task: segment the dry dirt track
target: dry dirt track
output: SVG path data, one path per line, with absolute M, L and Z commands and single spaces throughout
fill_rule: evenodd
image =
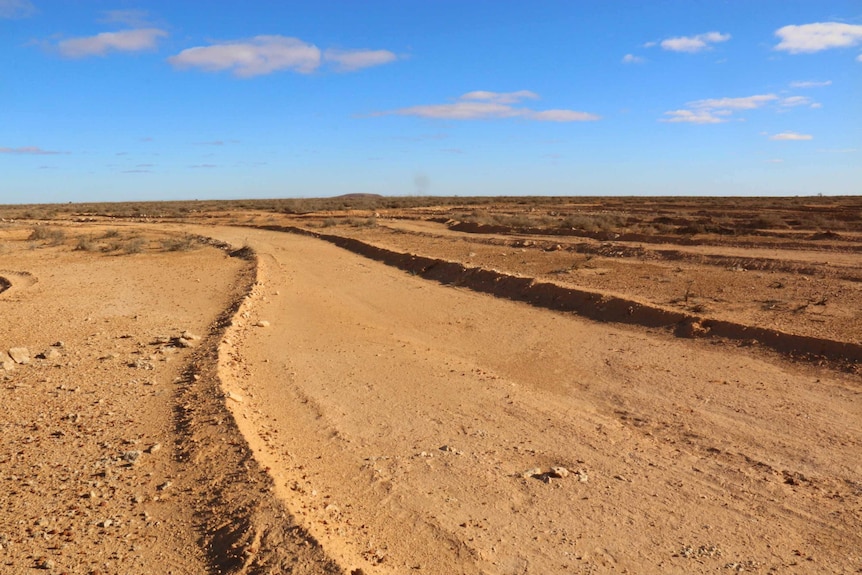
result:
M 259 252 L 259 283 L 221 349 L 221 375 L 236 417 L 258 459 L 275 478 L 277 495 L 344 569 L 373 573 L 719 573 L 741 571 L 796 573 L 854 573 L 862 569 L 862 388 L 856 378 L 787 363 L 733 347 L 670 338 L 662 333 L 596 323 L 421 280 L 314 239 L 275 232 L 226 228 L 195 228 L 202 233 L 239 245 L 246 241 Z M 567 478 L 525 477 L 524 471 L 557 466 L 571 471 Z

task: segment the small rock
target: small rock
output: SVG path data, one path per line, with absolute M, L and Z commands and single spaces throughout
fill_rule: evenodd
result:
M 270 326 L 270 322 L 266 320 L 261 320 L 254 324 L 258 327 L 268 327 Z
M 188 348 L 193 347 L 194 343 L 192 340 L 187 339 L 183 337 L 179 337 L 181 338 L 177 338 L 176 342 L 178 346 L 184 348 Z
M 625 482 L 629 482 L 630 480 L 624 476 L 622 475 L 616 475 L 615 474 L 614 479 Z
M 584 471 L 579 469 L 576 473 L 579 482 L 588 482 L 589 478 L 588 474 Z
M 53 348 L 49 348 L 49 349 L 41 353 L 38 357 L 45 359 L 56 359 L 61 357 L 61 353 L 57 349 Z
M 0 351 L 0 369 L 7 371 L 13 371 L 16 365 L 14 361 L 5 351 Z
M 238 403 L 242 403 L 243 401 L 243 397 L 233 392 L 228 391 L 225 394 L 226 399 L 229 399 L 234 401 Z
M 184 339 L 191 341 L 195 341 L 200 339 L 200 337 L 187 330 L 186 330 L 182 332 L 181 337 Z
M 52 559 L 43 557 L 36 560 L 36 567 L 40 569 L 47 570 L 54 569 L 55 563 Z
M 128 462 L 133 464 L 138 461 L 142 454 L 141 450 L 135 450 L 131 451 L 124 452 L 122 456 L 124 461 Z
M 8 354 L 15 363 L 24 365 L 30 363 L 30 353 L 27 347 L 16 347 L 8 349 Z
M 97 524 L 97 526 L 105 528 L 110 527 L 113 523 L 114 522 L 110 519 L 105 519 Z
M 52 347 L 57 347 L 61 348 L 65 347 L 65 343 L 62 341 L 58 341 L 52 344 L 51 343 Z
M 173 483 L 169 480 L 157 486 L 157 490 L 162 491 L 164 491 L 170 488 L 172 484 Z
M 152 445 L 147 449 L 148 453 L 152 454 L 157 452 L 162 448 L 162 444 L 160 443 L 156 443 Z
M 138 504 L 142 503 L 145 501 L 145 497 L 143 495 L 139 494 L 134 494 L 131 499 L 133 503 Z
M 536 477 L 542 474 L 542 469 L 540 468 L 533 468 L 526 471 L 521 474 L 522 478 L 529 478 Z
M 552 468 L 550 473 L 551 477 L 562 478 L 568 477 L 570 473 L 566 468 L 561 466 L 557 466 Z

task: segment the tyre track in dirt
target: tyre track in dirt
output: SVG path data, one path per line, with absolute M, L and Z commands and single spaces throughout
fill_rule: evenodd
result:
M 274 480 L 274 490 L 299 523 L 344 570 L 362 569 L 364 573 L 512 573 L 588 572 L 693 573 L 719 572 L 735 566 L 809 573 L 809 559 L 828 572 L 851 572 L 862 565 L 851 549 L 859 549 L 860 501 L 860 393 L 855 379 L 689 341 L 602 324 L 429 283 L 305 236 L 213 227 L 203 233 L 236 243 L 247 241 L 262 255 L 259 282 L 225 341 L 226 361 L 219 370 L 231 409 L 256 458 Z M 587 483 L 570 478 L 540 480 L 523 476 L 525 469 L 557 465 L 585 474 Z

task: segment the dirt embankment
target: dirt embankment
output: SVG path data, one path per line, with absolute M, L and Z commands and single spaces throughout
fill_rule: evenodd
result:
M 674 328 L 676 334 L 683 337 L 717 337 L 738 341 L 749 345 L 756 343 L 797 359 L 812 361 L 828 360 L 853 368 L 855 364 L 862 361 L 862 345 L 852 343 L 786 333 L 776 330 L 713 319 L 658 307 L 633 300 L 537 281 L 533 278 L 515 276 L 492 270 L 467 267 L 460 263 L 397 252 L 375 246 L 353 238 L 321 233 L 302 228 L 278 226 L 263 226 L 264 229 L 309 235 L 327 241 L 356 253 L 423 277 L 444 283 L 456 285 L 554 310 L 573 312 L 594 320 L 632 324 L 648 327 Z

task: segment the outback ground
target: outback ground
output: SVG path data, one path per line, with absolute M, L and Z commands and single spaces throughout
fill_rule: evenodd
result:
M 856 198 L 394 198 L 349 196 L 326 200 L 0 206 L 0 481 L 0 570 L 4 573 L 333 573 L 358 574 L 735 573 L 862 573 L 862 200 Z

